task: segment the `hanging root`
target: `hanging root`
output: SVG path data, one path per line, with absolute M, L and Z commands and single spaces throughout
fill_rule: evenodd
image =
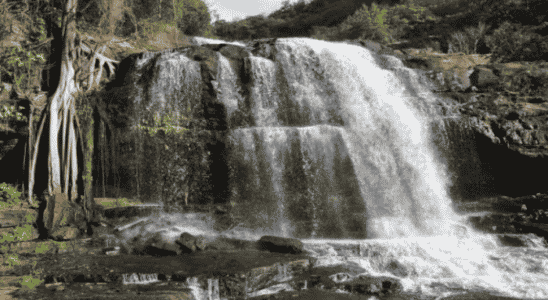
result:
M 89 70 L 88 89 L 94 86 L 98 86 L 100 82 L 102 75 L 103 68 L 107 69 L 109 77 L 113 75 L 115 68 L 114 64 L 118 64 L 118 61 L 105 57 L 103 54 L 106 48 L 105 44 L 101 48 L 92 50 L 88 47 L 82 43 L 82 50 L 86 53 L 90 53 L 92 57 L 90 58 L 89 63 Z M 94 70 L 94 69 L 97 64 L 98 68 Z
M 107 77 L 111 77 L 114 73 L 116 66 L 119 62 L 102 55 L 106 49 L 106 44 L 99 48 L 98 44 L 94 49 L 92 49 L 84 43 L 80 43 L 76 50 L 77 56 L 81 62 L 79 67 L 76 71 L 75 77 L 76 77 L 77 84 L 82 83 L 82 90 L 88 91 L 95 87 L 99 86 L 100 81 L 103 75 L 103 69 L 106 69 L 108 73 Z M 87 71 L 87 73 L 83 73 L 83 69 Z
M 74 60 L 62 65 L 62 74 L 58 89 L 49 102 L 40 122 L 40 126 L 34 144 L 34 151 L 28 156 L 31 158 L 29 162 L 29 203 L 33 204 L 32 193 L 34 186 L 38 148 L 46 120 L 47 113 L 51 108 L 52 103 L 55 103 L 55 110 L 62 115 L 59 118 L 55 113 L 55 120 L 50 120 L 50 126 L 56 127 L 49 130 L 56 131 L 61 130 L 62 134 L 62 148 L 60 153 L 56 149 L 54 150 L 59 157 L 52 160 L 59 162 L 59 173 L 63 172 L 64 176 L 64 191 L 69 194 L 69 188 L 72 197 L 76 197 L 76 177 L 78 173 L 76 146 L 74 143 L 76 140 L 76 131 L 73 122 L 79 127 L 78 115 L 74 113 L 74 95 L 79 91 L 88 91 L 95 87 L 98 87 L 103 76 L 103 69 L 106 68 L 107 72 L 107 77 L 111 77 L 114 73 L 118 61 L 109 58 L 103 55 L 107 45 L 101 47 L 97 46 L 93 49 L 81 42 L 79 37 L 77 36 L 74 43 L 75 47 L 73 53 Z M 51 114 L 47 117 L 51 118 Z

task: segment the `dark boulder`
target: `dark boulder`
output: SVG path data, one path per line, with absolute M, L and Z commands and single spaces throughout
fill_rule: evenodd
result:
M 131 238 L 125 239 L 121 245 L 122 247 L 121 252 L 129 254 L 145 255 L 164 256 L 180 255 L 183 251 L 179 245 L 173 241 L 170 241 L 163 231 L 159 231 L 157 232 L 141 233 Z
M 152 235 L 152 237 L 147 240 L 145 248 L 145 253 L 151 255 L 167 256 L 172 255 L 179 255 L 183 253 L 180 246 L 174 242 L 167 239 L 161 232 L 157 232 Z
M 386 270 L 392 274 L 398 277 L 406 277 L 410 275 L 410 272 L 405 265 L 402 264 L 396 260 L 391 260 L 386 266 Z
M 207 241 L 202 237 L 196 237 L 186 232 L 185 232 L 181 234 L 181 236 L 174 242 L 179 245 L 183 253 L 192 253 L 198 251 L 204 250 L 207 246 Z
M 259 242 L 260 249 L 272 252 L 285 253 L 297 254 L 302 253 L 303 249 L 303 245 L 301 241 L 297 239 L 272 236 L 262 236 Z
M 415 69 L 428 70 L 432 69 L 432 64 L 429 60 L 422 58 L 414 57 L 413 57 L 406 59 L 402 60 L 403 63 L 405 67 Z
M 385 49 L 385 47 L 379 43 L 369 40 L 360 40 L 359 42 L 362 46 L 375 53 L 379 53 L 381 50 Z
M 347 291 L 360 293 L 365 294 L 379 294 L 383 295 L 390 294 L 395 294 L 399 293 L 403 290 L 403 286 L 397 279 L 390 277 L 381 277 L 363 276 L 359 276 L 348 282 L 345 282 L 344 286 Z
M 470 76 L 470 80 L 472 85 L 477 87 L 478 88 L 483 89 L 490 86 L 494 86 L 498 85 L 500 80 L 499 77 L 494 74 L 493 70 L 490 69 L 485 67 L 475 67 L 473 72 Z
M 518 236 L 516 235 L 508 235 L 504 234 L 506 235 L 497 235 L 497 237 L 499 241 L 502 246 L 519 247 L 527 247 L 527 245 L 525 241 Z
M 65 227 L 58 228 L 51 233 L 50 234 L 51 238 L 57 241 L 71 240 L 76 238 L 80 236 L 81 234 L 79 229 L 78 228 L 65 226 Z

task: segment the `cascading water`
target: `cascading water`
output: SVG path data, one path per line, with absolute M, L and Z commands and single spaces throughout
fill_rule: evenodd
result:
M 527 235 L 523 248 L 502 247 L 495 236 L 475 233 L 452 211 L 449 190 L 451 182 L 442 153 L 449 151 L 437 148 L 451 144 L 444 135 L 444 115 L 435 107 L 442 102 L 432 94 L 423 78 L 394 57 L 377 55 L 359 46 L 306 39 L 279 39 L 274 42 L 263 42 L 246 49 L 236 45 L 213 45 L 215 59 L 194 57 L 184 50 L 161 54 L 146 72 L 138 68 L 151 63 L 151 56 L 144 55 L 135 62 L 136 73 L 159 72 L 156 76 L 148 75 L 149 84 L 135 78 L 136 102 L 146 99 L 162 103 L 171 101 L 182 107 L 204 94 L 202 87 L 206 83 L 214 87 L 216 100 L 222 108 L 222 124 L 226 123 L 226 149 L 230 183 L 223 200 L 233 202 L 242 225 L 220 234 L 242 238 L 256 239 L 264 233 L 302 238 L 306 249 L 317 258 L 317 265 L 359 264 L 362 274 L 389 276 L 399 279 L 407 291 L 440 296 L 464 292 L 477 291 L 523 298 L 548 298 L 548 288 L 540 283 L 548 281 L 548 255 L 543 241 Z M 181 226 L 156 225 L 151 231 L 165 230 L 169 226 L 181 231 Z M 203 71 L 207 60 L 210 71 Z
M 314 230 L 314 235 L 328 237 L 376 237 L 389 238 L 447 233 L 447 220 L 451 218 L 450 201 L 446 191 L 448 182 L 436 160 L 430 130 L 434 118 L 427 110 L 432 94 L 420 85 L 407 88 L 393 72 L 379 67 L 373 55 L 363 47 L 310 40 L 278 40 L 270 59 L 256 56 L 249 58 L 252 122 L 250 126 L 234 129 L 231 135 L 234 170 L 233 198 L 236 203 L 244 203 L 253 216 L 268 215 L 275 218 L 277 225 L 291 224 L 294 236 L 309 237 L 312 233 L 311 224 L 321 220 L 320 228 Z M 228 119 L 239 111 L 233 103 L 235 99 L 230 94 L 222 99 L 228 109 Z M 383 58 L 387 68 L 404 69 L 400 61 Z M 226 91 L 233 80 L 222 78 L 220 88 Z M 220 73 L 230 79 L 231 70 Z

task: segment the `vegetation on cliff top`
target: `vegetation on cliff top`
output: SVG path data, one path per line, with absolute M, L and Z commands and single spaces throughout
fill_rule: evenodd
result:
M 463 52 L 467 54 L 482 53 L 493 53 L 493 60 L 500 62 L 520 60 L 548 60 L 548 44 L 545 37 L 548 32 L 548 2 L 541 0 L 481 0 L 477 1 L 457 0 L 415 0 L 373 1 L 301 0 L 293 3 L 286 1 L 281 9 L 267 16 L 255 16 L 232 22 L 218 20 L 214 25 L 214 33 L 223 39 L 234 40 L 305 36 L 329 40 L 366 39 L 386 44 L 406 41 L 409 47 L 418 48 L 433 47 L 435 51 L 448 52 Z

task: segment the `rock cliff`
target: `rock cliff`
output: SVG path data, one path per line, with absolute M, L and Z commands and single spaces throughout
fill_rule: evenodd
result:
M 394 50 L 372 42 L 352 42 L 378 54 L 393 55 L 402 60 L 406 66 L 420 72 L 430 81 L 431 87 L 444 101 L 440 106 L 446 115 L 447 141 L 458 153 L 448 160 L 453 177 L 453 193 L 459 197 L 469 198 L 503 194 L 513 196 L 530 195 L 545 191 L 543 177 L 539 176 L 548 165 L 548 83 L 548 64 L 513 63 L 503 64 L 490 63 L 490 55 L 473 55 L 436 53 L 428 49 L 412 49 Z M 254 40 L 246 45 L 234 44 L 206 44 L 195 42 L 195 46 L 183 47 L 172 54 L 182 53 L 189 58 L 188 66 L 202 69 L 199 78 L 188 78 L 184 80 L 197 80 L 194 89 L 188 93 L 200 94 L 205 107 L 204 116 L 208 121 L 207 128 L 216 131 L 223 131 L 229 126 L 250 126 L 253 121 L 246 113 L 226 116 L 217 97 L 232 97 L 219 89 L 220 84 L 212 79 L 217 77 L 219 53 L 226 58 L 222 63 L 228 63 L 237 74 L 235 84 L 241 88 L 241 107 L 232 107 L 228 110 L 243 112 L 251 112 L 249 96 L 254 91 L 248 90 L 248 81 L 256 79 L 245 77 L 250 66 L 245 63 L 249 54 L 270 58 L 276 52 L 273 40 Z M 150 62 L 142 67 L 141 75 L 144 79 L 155 72 L 153 62 L 160 57 L 152 53 L 132 54 L 122 62 L 119 68 L 121 74 L 131 73 L 137 62 Z M 109 101 L 107 112 L 111 114 L 113 125 L 129 126 L 132 107 L 125 107 L 130 104 Z M 6 137 L 0 141 L 0 164 L 7 164 L 3 158 L 12 157 L 16 151 L 16 140 L 10 136 L 20 131 L 14 127 L 3 130 Z M 139 88 L 142 92 L 141 106 L 159 106 L 163 100 L 147 96 L 153 88 L 143 80 Z M 128 90 L 122 88 L 111 94 L 112 99 L 126 99 Z M 223 161 L 222 148 L 210 149 L 215 161 Z M 170 77 L 152 79 L 158 82 L 169 82 Z M 225 177 L 218 175 L 215 181 L 226 181 Z M 16 166 L 16 160 L 9 159 L 12 166 Z M 123 81 L 111 85 L 125 86 Z M 21 173 L 17 180 L 23 180 L 25 176 Z M 167 57 L 165 64 L 170 63 Z
M 417 70 L 430 80 L 432 89 L 442 98 L 448 100 L 445 110 L 448 115 L 456 116 L 458 123 L 449 135 L 451 139 L 468 139 L 477 154 L 475 160 L 480 166 L 474 166 L 478 170 L 470 176 L 483 177 L 484 183 L 476 186 L 482 196 L 502 194 L 513 196 L 532 195 L 546 190 L 541 174 L 548 166 L 548 63 L 513 63 L 499 64 L 490 62 L 490 55 L 445 54 L 416 49 L 405 50 L 403 61 L 406 66 Z M 478 191 L 464 191 L 464 195 L 478 193 Z M 453 168 L 462 168 L 458 163 L 454 163 Z

